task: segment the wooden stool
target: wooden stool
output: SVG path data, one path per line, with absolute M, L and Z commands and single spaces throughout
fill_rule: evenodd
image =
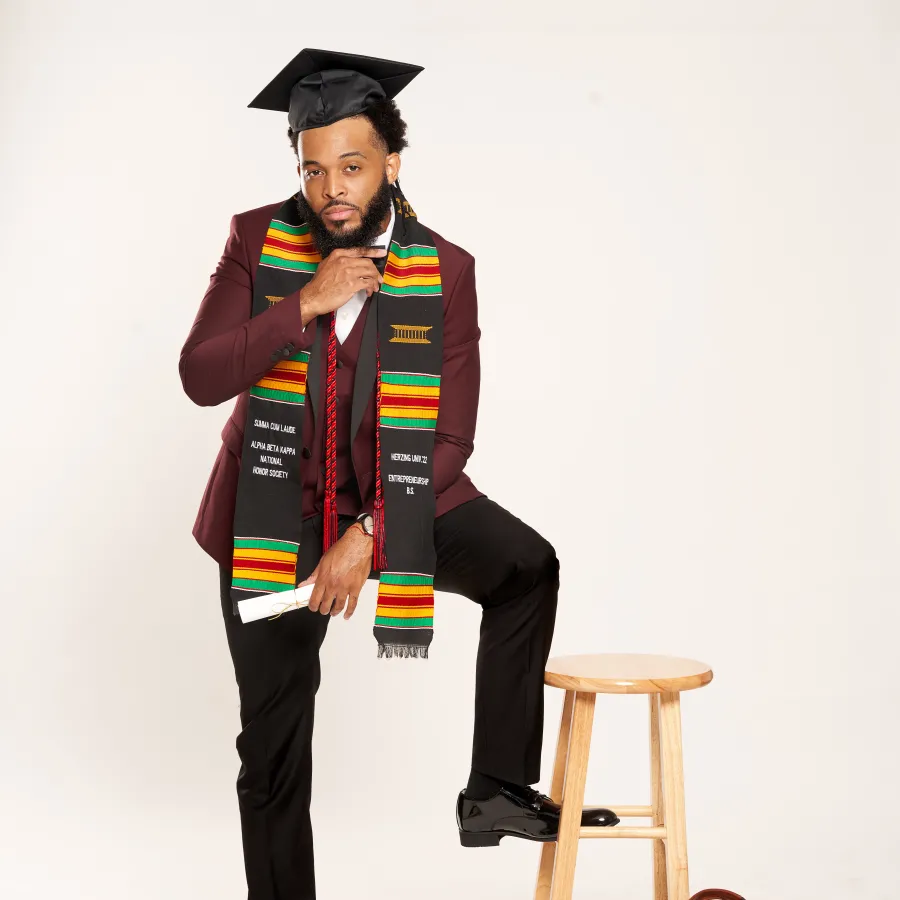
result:
M 580 838 L 648 838 L 653 840 L 654 900 L 689 900 L 681 736 L 680 692 L 701 687 L 711 682 L 713 674 L 709 666 L 693 660 L 641 654 L 583 655 L 549 658 L 545 671 L 545 684 L 566 690 L 550 794 L 553 800 L 562 804 L 558 841 L 543 844 L 534 900 L 571 900 L 578 844 Z M 649 694 L 650 720 L 651 806 L 610 806 L 619 817 L 648 817 L 653 824 L 643 827 L 580 827 L 596 698 L 596 693 Z

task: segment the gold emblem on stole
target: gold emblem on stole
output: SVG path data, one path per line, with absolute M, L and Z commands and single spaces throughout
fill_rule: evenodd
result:
M 402 203 L 398 198 L 394 197 L 394 205 L 397 213 L 407 217 L 418 218 L 408 201 L 404 199 Z
M 432 342 L 426 337 L 426 333 L 434 326 L 404 325 L 396 325 L 392 324 L 391 326 L 394 330 L 394 336 L 389 339 L 390 342 L 416 343 L 423 344 L 429 344 Z
M 284 299 L 284 296 L 278 296 L 266 295 L 266 299 L 270 302 L 270 307 L 274 305 L 275 303 Z

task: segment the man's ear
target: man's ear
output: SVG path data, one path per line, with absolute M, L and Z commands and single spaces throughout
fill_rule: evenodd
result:
M 392 183 L 396 182 L 399 176 L 401 160 L 399 153 L 391 153 L 386 156 L 386 178 Z

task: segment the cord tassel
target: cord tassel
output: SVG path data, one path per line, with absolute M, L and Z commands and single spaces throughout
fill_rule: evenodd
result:
M 382 395 L 381 386 L 380 352 L 376 344 L 376 383 L 377 393 L 376 416 L 376 494 L 374 510 L 374 535 L 373 564 L 376 571 L 383 572 L 387 567 L 385 548 L 385 530 L 381 473 L 381 454 L 380 431 Z
M 337 439 L 336 410 L 336 312 L 331 313 L 327 355 L 326 400 L 326 475 L 324 509 L 324 523 L 323 552 L 327 551 L 338 539 L 338 523 L 336 493 L 336 443 Z

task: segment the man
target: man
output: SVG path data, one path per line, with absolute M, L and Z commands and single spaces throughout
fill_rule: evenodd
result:
M 505 835 L 552 841 L 558 832 L 559 806 L 528 786 L 540 779 L 544 674 L 557 608 L 559 564 L 552 544 L 473 485 L 463 469 L 473 447 L 479 389 L 479 332 L 473 256 L 419 221 L 397 183 L 406 129 L 393 98 L 422 68 L 368 57 L 304 49 L 250 105 L 287 112 L 301 189 L 290 199 L 233 216 L 229 238 L 181 353 L 179 369 L 186 394 L 198 405 L 216 405 L 236 397 L 192 533 L 219 565 L 222 612 L 240 695 L 242 729 L 235 741 L 242 764 L 237 781 L 249 898 L 315 897 L 310 802 L 314 697 L 320 681 L 319 649 L 332 616 L 352 617 L 367 578 L 380 580 L 374 632 L 380 656 L 425 659 L 433 630 L 433 589 L 464 595 L 483 607 L 476 673 L 474 738 L 469 782 L 455 804 L 461 842 L 466 846 L 493 846 Z M 238 613 L 248 599 L 268 598 L 314 583 L 308 607 L 245 623 Z M 616 824 L 610 810 L 592 808 L 582 814 L 585 825 Z

